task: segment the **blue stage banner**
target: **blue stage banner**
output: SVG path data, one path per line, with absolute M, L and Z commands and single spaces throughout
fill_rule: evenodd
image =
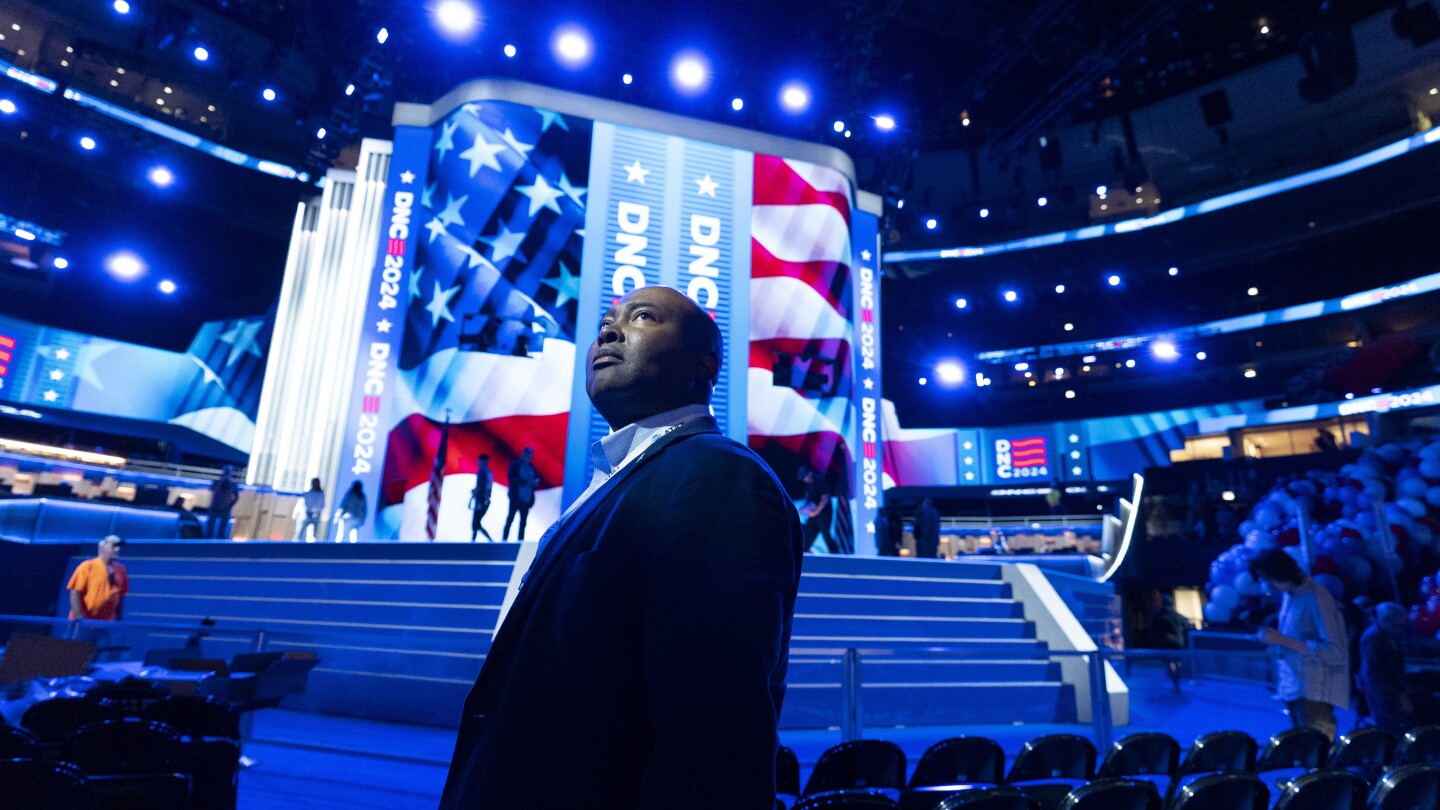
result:
M 855 372 L 853 400 L 858 407 L 859 417 L 855 422 L 859 436 L 851 438 L 851 446 L 859 450 L 854 454 L 855 472 L 852 505 L 856 531 L 855 554 L 872 555 L 877 553 L 875 520 L 883 501 L 883 447 L 881 431 L 881 402 L 882 398 L 880 340 L 881 331 L 879 225 L 877 215 L 855 208 L 852 212 L 851 237 L 857 274 L 855 281 L 855 339 L 852 345 Z
M 427 179 L 428 158 L 433 133 L 431 129 L 401 126 L 396 131 L 381 223 L 380 243 L 367 294 L 366 311 L 355 368 L 339 477 L 330 490 L 337 493 L 347 490 L 351 481 L 360 481 L 372 512 L 380 505 L 381 472 L 389 429 L 395 377 L 409 301 L 411 272 L 421 224 L 416 218 Z

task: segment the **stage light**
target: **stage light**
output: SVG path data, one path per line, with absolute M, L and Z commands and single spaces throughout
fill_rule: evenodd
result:
M 927 230 L 935 230 L 938 226 L 938 221 L 934 218 L 928 218 L 925 223 Z
M 1253 378 L 1257 376 L 1257 372 L 1254 368 L 1250 368 L 1245 370 L 1243 376 L 1247 378 Z
M 272 102 L 276 100 L 277 94 L 273 88 L 269 87 L 265 87 L 261 93 L 262 99 L 267 102 Z M 353 84 L 349 86 L 353 91 Z
M 983 208 L 979 210 L 979 218 L 988 218 L 990 212 L 988 208 Z
M 1096 187 L 1096 195 L 1103 198 L 1107 193 L 1108 189 L 1106 185 L 1101 185 Z
M 886 115 L 880 115 L 873 118 L 876 128 L 883 131 L 890 131 L 896 129 L 896 123 L 893 117 Z
M 702 55 L 693 51 L 678 53 L 671 65 L 671 75 L 678 91 L 685 95 L 699 95 L 708 87 L 711 74 L 711 70 L 708 60 Z
M 82 136 L 78 142 L 81 147 L 88 151 L 93 150 L 97 147 L 97 143 L 91 136 Z
M 1073 390 L 1067 390 L 1065 393 L 1065 397 L 1068 399 L 1074 399 L 1077 393 Z
M 903 209 L 904 205 L 904 199 L 897 199 L 897 209 Z
M 1064 284 L 1059 284 L 1055 286 L 1055 293 L 1059 294 L 1063 294 L 1065 292 L 1066 288 Z
M 480 24 L 480 17 L 476 8 L 463 0 L 443 0 L 434 7 L 435 21 L 443 32 L 458 37 L 465 37 L 474 33 Z
M 124 281 L 131 281 L 142 275 L 145 271 L 145 264 L 138 256 L 127 251 L 120 251 L 109 256 L 105 261 L 105 268 L 112 276 Z
M 13 232 L 16 237 L 26 241 L 33 241 L 36 239 L 36 235 L 32 232 L 23 228 L 16 228 Z
M 124 15 L 129 13 L 131 9 L 130 3 L 125 0 L 115 0 L 111 7 L 118 13 Z
M 918 380 L 918 384 L 922 386 L 927 385 L 928 381 L 926 377 L 920 377 Z
M 68 259 L 61 257 L 55 257 L 52 262 L 54 267 L 62 270 L 68 268 L 69 264 Z
M 833 129 L 836 133 L 840 133 L 844 132 L 845 128 L 845 123 L 841 120 L 836 120 L 833 125 Z
M 1204 351 L 1200 351 L 1195 354 L 1196 359 L 1202 361 L 1207 359 L 1207 353 Z
M 1054 374 L 1057 378 L 1059 377 L 1063 377 L 1065 373 L 1065 369 L 1062 367 L 1058 367 L 1054 369 Z
M 1259 292 L 1257 287 L 1250 287 L 1247 291 L 1247 295 L 1252 297 L 1258 296 Z
M 955 305 L 957 309 L 963 309 L 967 308 L 968 304 L 967 298 L 960 297 L 955 300 Z
M 1136 365 L 1136 361 L 1133 359 L 1127 359 L 1125 362 L 1125 368 L 1134 368 Z
M 327 133 L 326 128 L 320 127 L 316 133 L 316 138 L 322 140 L 326 137 Z
M 626 85 L 631 85 L 633 82 L 633 75 L 629 73 L 622 74 L 622 83 Z
M 1163 340 L 1155 342 L 1152 346 L 1152 352 L 1157 358 L 1168 361 L 1178 359 L 1179 355 L 1178 349 L 1173 342 Z
M 853 135 L 852 134 L 851 130 L 847 129 L 846 129 L 843 134 L 844 138 L 849 138 Z
M 196 46 L 193 51 L 193 55 L 196 60 L 202 62 L 209 60 L 209 52 L 204 46 Z
M 960 363 L 953 361 L 946 361 L 937 365 L 935 371 L 936 377 L 942 384 L 951 385 L 957 385 L 963 382 L 965 378 L 965 371 L 963 367 Z
M 175 175 L 168 167 L 162 166 L 153 166 L 147 173 L 147 178 L 155 187 L 164 188 L 171 186 L 175 181 Z
M 11 100 L 7 98 L 0 98 L 0 112 L 7 115 L 14 114 L 18 109 L 17 105 Z
M 158 285 L 159 292 L 168 295 L 175 293 L 177 289 L 176 283 L 168 279 L 164 279 Z
M 511 44 L 506 44 L 503 49 L 504 55 L 508 58 L 514 58 L 517 54 L 517 49 L 515 45 Z
M 1011 290 L 1007 290 L 1003 292 L 1003 297 L 1005 301 L 1013 303 L 1018 299 L 1018 295 L 1015 291 Z
M 1048 197 L 1042 196 L 1037 199 L 1037 206 L 1041 207 L 1045 207 L 1048 203 Z
M 737 97 L 732 99 L 730 106 L 733 110 L 738 112 L 742 110 L 744 106 L 744 99 Z
M 1064 331 L 1073 331 L 1074 325 L 1068 322 L 1064 324 Z
M 810 89 L 800 82 L 789 82 L 782 88 L 780 99 L 782 106 L 789 112 L 793 114 L 799 114 L 804 112 L 809 108 L 811 101 Z
M 1107 283 L 1111 286 L 1119 286 L 1121 282 L 1120 276 L 1116 275 L 1110 275 L 1107 279 Z
M 557 59 L 563 64 L 571 68 L 580 68 L 588 64 L 592 56 L 592 44 L 589 34 L 579 27 L 569 26 L 558 30 L 554 38 L 552 48 Z
M 376 36 L 377 42 L 383 45 L 389 39 L 389 33 L 387 28 L 382 27 L 377 31 Z
M 1019 372 L 1023 372 L 1028 371 L 1030 367 L 1028 362 L 1016 362 L 1013 367 L 1015 371 Z
M 1093 355 L 1086 355 L 1082 357 L 1082 362 L 1087 364 L 1096 362 L 1097 357 Z
M 1173 277 L 1178 275 L 1179 271 L 1178 267 L 1171 266 L 1168 271 L 1168 275 Z

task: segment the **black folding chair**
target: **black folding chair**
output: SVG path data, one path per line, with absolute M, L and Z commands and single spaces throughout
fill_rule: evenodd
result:
M 29 707 L 22 716 L 21 725 L 36 735 L 47 758 L 53 758 L 59 751 L 61 745 L 67 736 L 84 725 L 117 718 L 118 713 L 110 702 L 104 699 L 76 698 L 52 698 L 38 702 Z
M 1096 779 L 1126 778 L 1150 782 L 1163 792 L 1177 773 L 1179 758 L 1179 745 L 1170 735 L 1156 732 L 1142 732 L 1128 735 L 1114 742 L 1106 752 L 1096 773 Z
M 1172 781 L 1169 792 L 1171 797 L 1175 797 L 1180 789 L 1204 775 L 1232 773 L 1253 773 L 1258 746 L 1254 739 L 1242 731 L 1217 731 L 1197 737 L 1177 769 L 1176 778 Z
M 1393 758 L 1397 743 L 1390 733 L 1374 727 L 1364 727 L 1340 736 L 1335 743 L 1327 763 L 1327 768 L 1351 771 L 1359 775 L 1371 784 L 1376 783 Z
M 1411 764 L 1394 769 L 1381 778 L 1370 794 L 1366 810 L 1414 810 L 1418 808 L 1440 808 L 1440 767 L 1429 764 Z
M 1275 805 L 1275 810 L 1363 810 L 1369 786 L 1360 776 L 1348 771 L 1323 770 L 1302 774 L 1287 782 Z
M 188 810 L 190 783 L 186 771 L 185 754 L 178 736 L 164 724 L 136 720 L 110 720 L 81 727 L 65 739 L 60 758 L 77 766 L 88 776 L 92 787 L 106 810 Z
M 0 759 L 0 810 L 98 810 L 98 805 L 84 773 L 72 765 L 62 762 L 49 762 L 36 759 Z
M 32 732 L 20 727 L 0 725 L 0 760 L 17 759 L 39 759 L 42 755 L 41 746 L 39 740 Z
M 1075 789 L 1060 803 L 1059 810 L 1160 810 L 1162 802 L 1159 791 L 1154 782 L 1114 778 L 1095 781 Z
M 978 788 L 956 793 L 942 801 L 934 810 L 1039 810 L 1039 804 L 1032 798 L 1016 788 L 1005 786 L 998 786 L 987 788 Z
M 876 789 L 851 789 L 824 792 L 804 795 L 791 810 L 897 810 L 898 804 L 883 791 Z
M 1087 738 L 1071 734 L 1055 734 L 1043 736 L 1027 742 L 1017 754 L 1006 779 L 1007 784 L 1017 788 L 1036 801 L 1043 810 L 1052 810 L 1074 789 L 1088 782 L 1094 775 L 1097 751 Z
M 894 743 L 878 740 L 858 740 L 839 744 L 823 752 L 804 788 L 803 795 L 858 789 L 863 790 L 882 789 L 890 791 L 897 795 L 904 785 L 906 766 L 904 751 Z
M 976 736 L 961 736 L 944 740 L 931 746 L 923 754 L 908 782 L 900 802 L 902 810 L 931 810 L 945 797 L 966 789 L 996 786 L 1003 782 L 1005 756 L 998 743 L 988 738 Z
M 1283 791 L 1286 784 L 1300 775 L 1323 767 L 1327 758 L 1330 744 L 1324 733 L 1315 728 L 1303 727 L 1282 730 L 1271 737 L 1257 760 L 1254 771 L 1276 792 Z
M 1427 725 L 1410 729 L 1398 742 L 1391 763 L 1392 767 L 1423 763 L 1440 764 L 1440 725 Z
M 1173 798 L 1168 804 L 1168 810 L 1266 810 L 1269 802 L 1269 791 L 1263 782 L 1251 773 L 1215 773 L 1202 776 L 1179 788 Z

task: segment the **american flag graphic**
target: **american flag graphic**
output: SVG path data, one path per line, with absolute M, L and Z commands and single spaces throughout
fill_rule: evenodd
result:
M 853 302 L 850 225 L 852 202 L 849 178 L 834 169 L 763 155 L 755 155 L 753 185 L 749 383 L 747 410 L 749 443 L 785 481 L 796 482 L 801 465 L 817 469 L 837 496 L 835 513 L 849 515 L 851 455 L 846 440 L 852 429 L 851 317 Z M 842 547 L 853 547 L 850 521 L 840 520 L 836 535 Z
M 489 517 L 506 515 L 507 465 L 530 446 L 540 481 L 529 523 L 542 526 L 558 517 L 575 353 L 574 341 L 592 127 L 586 120 L 504 102 L 466 103 L 437 125 L 430 156 L 429 184 L 422 191 L 415 224 L 422 229 L 410 276 L 395 402 L 383 468 L 377 531 L 383 536 L 400 536 L 401 526 L 424 526 L 432 539 L 469 539 L 468 493 L 474 481 L 478 456 L 486 452 L 497 486 Z M 448 433 L 441 423 L 447 411 L 456 415 Z

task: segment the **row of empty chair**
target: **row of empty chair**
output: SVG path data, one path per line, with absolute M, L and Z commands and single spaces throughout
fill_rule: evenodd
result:
M 0 810 L 92 809 L 97 810 L 233 810 L 236 804 L 240 753 L 239 715 L 227 704 L 212 697 L 174 696 L 143 684 L 123 684 L 117 687 L 100 686 L 84 697 L 62 697 L 41 701 L 27 708 L 19 726 L 0 725 Z
M 1005 754 L 998 743 L 986 737 L 962 736 L 944 740 L 928 748 L 908 778 L 904 752 L 892 742 L 865 739 L 836 745 L 823 753 L 802 790 L 795 753 L 782 747 L 777 760 L 778 804 L 798 808 L 843 806 L 823 802 L 872 800 L 871 806 L 897 806 L 906 810 L 934 810 L 978 791 L 988 791 L 1005 808 L 1003 796 L 1018 793 L 1043 810 L 1051 810 L 1084 799 L 1083 807 L 1223 807 L 1232 799 L 1240 809 L 1251 805 L 1234 797 L 1252 794 L 1292 809 L 1319 808 L 1342 810 L 1372 806 L 1393 810 L 1414 806 L 1419 810 L 1440 807 L 1440 803 L 1410 805 L 1406 796 L 1440 790 L 1440 725 L 1414 728 L 1398 740 L 1377 728 L 1360 728 L 1331 743 L 1319 730 L 1287 728 L 1271 737 L 1262 749 L 1248 733 L 1222 730 L 1197 737 L 1182 759 L 1178 742 L 1167 734 L 1150 732 L 1127 735 L 1111 745 L 1097 766 L 1097 750 L 1087 738 L 1070 734 L 1045 735 L 1025 744 L 1005 771 Z M 1311 804 L 1322 796 L 1347 798 L 1340 804 Z

